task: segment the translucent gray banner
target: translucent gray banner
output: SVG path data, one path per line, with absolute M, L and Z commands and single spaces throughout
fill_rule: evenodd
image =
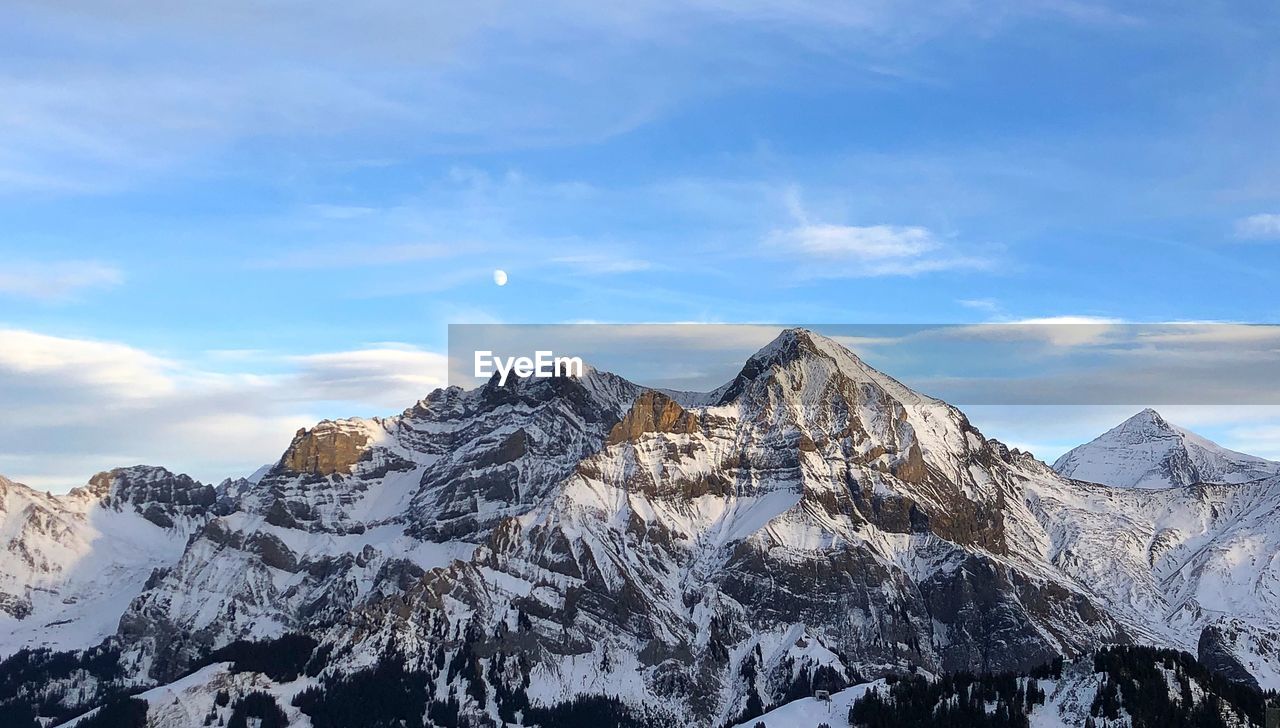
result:
M 1253 405 L 1280 404 L 1280 325 L 1207 323 L 1132 324 L 1097 322 L 1068 323 L 1048 321 L 973 325 L 879 324 L 766 325 L 762 324 L 686 324 L 450 325 L 449 330 L 449 384 L 469 388 L 481 385 L 497 372 L 499 378 L 573 373 L 573 363 L 617 374 L 641 385 L 685 391 L 710 391 L 734 378 L 751 355 L 788 328 L 804 328 L 848 348 L 868 364 L 923 393 L 960 405 Z

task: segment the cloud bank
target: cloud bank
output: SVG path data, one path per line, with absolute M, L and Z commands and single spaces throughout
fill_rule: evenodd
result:
M 62 490 L 82 483 L 97 470 L 140 463 L 161 464 L 209 481 L 248 473 L 262 463 L 277 460 L 296 428 L 312 425 L 324 416 L 392 414 L 413 403 L 444 382 L 445 357 L 407 345 L 381 344 L 357 350 L 288 357 L 251 352 L 210 357 L 259 370 L 229 371 L 205 363 L 176 360 L 116 342 L 52 336 L 22 329 L 0 329 L 0 400 L 6 403 L 5 417 L 0 419 L 0 473 L 34 486 Z

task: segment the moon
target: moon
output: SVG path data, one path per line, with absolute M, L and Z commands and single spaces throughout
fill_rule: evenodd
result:
M 508 280 L 508 275 L 503 269 L 495 269 L 493 272 L 493 279 L 495 284 L 499 286 L 505 286 Z

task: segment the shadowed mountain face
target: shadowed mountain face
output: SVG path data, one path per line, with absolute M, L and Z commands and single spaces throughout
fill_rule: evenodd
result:
M 277 465 L 258 482 L 227 483 L 210 493 L 197 484 L 144 485 L 137 477 L 116 496 L 143 509 L 162 501 L 196 524 L 184 548 L 139 588 L 118 619 L 119 663 L 142 684 L 172 681 L 210 651 L 232 642 L 304 631 L 327 646 L 327 676 L 355 673 L 383 654 L 427 674 L 428 700 L 493 720 L 520 703 L 548 707 L 580 695 L 606 695 L 698 725 L 718 725 L 811 688 L 817 678 L 835 686 L 919 667 L 930 672 L 1023 670 L 1108 643 L 1142 641 L 1195 650 L 1209 628 L 1212 654 L 1267 684 L 1280 684 L 1274 641 L 1280 576 L 1267 559 L 1240 566 L 1241 548 L 1280 553 L 1269 519 L 1277 507 L 1276 488 L 1258 483 L 1146 494 L 1066 480 L 1032 457 L 984 438 L 958 409 L 920 394 L 870 367 L 835 342 L 803 330 L 789 330 L 748 360 L 733 380 L 709 395 L 663 394 L 595 370 L 583 377 L 495 382 L 475 390 L 441 389 L 395 418 L 326 422 L 300 433 Z M 212 672 L 194 687 L 193 702 L 226 687 Z

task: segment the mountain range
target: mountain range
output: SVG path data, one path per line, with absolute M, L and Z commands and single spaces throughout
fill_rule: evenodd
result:
M 790 329 L 748 359 L 735 378 L 707 394 L 652 390 L 606 372 L 438 390 L 395 417 L 326 421 L 298 432 L 277 463 L 252 477 L 208 485 L 154 466 L 116 469 L 61 497 L 0 478 L 0 657 L 0 711 L 89 727 L 140 694 L 149 727 L 227 724 L 256 717 L 262 725 L 357 725 L 334 716 L 359 701 L 365 725 L 735 725 L 823 690 L 834 693 L 906 675 L 1029 673 L 1062 658 L 1079 661 L 1107 645 L 1145 645 L 1189 652 L 1216 675 L 1252 688 L 1280 689 L 1280 465 L 1223 449 L 1146 411 L 1049 465 L 981 434 L 959 410 L 878 372 L 838 343 L 804 329 Z M 1083 725 L 1096 679 L 1067 670 L 1040 685 L 1053 691 L 1037 713 L 1042 725 Z M 1223 719 L 1244 720 L 1224 702 Z

